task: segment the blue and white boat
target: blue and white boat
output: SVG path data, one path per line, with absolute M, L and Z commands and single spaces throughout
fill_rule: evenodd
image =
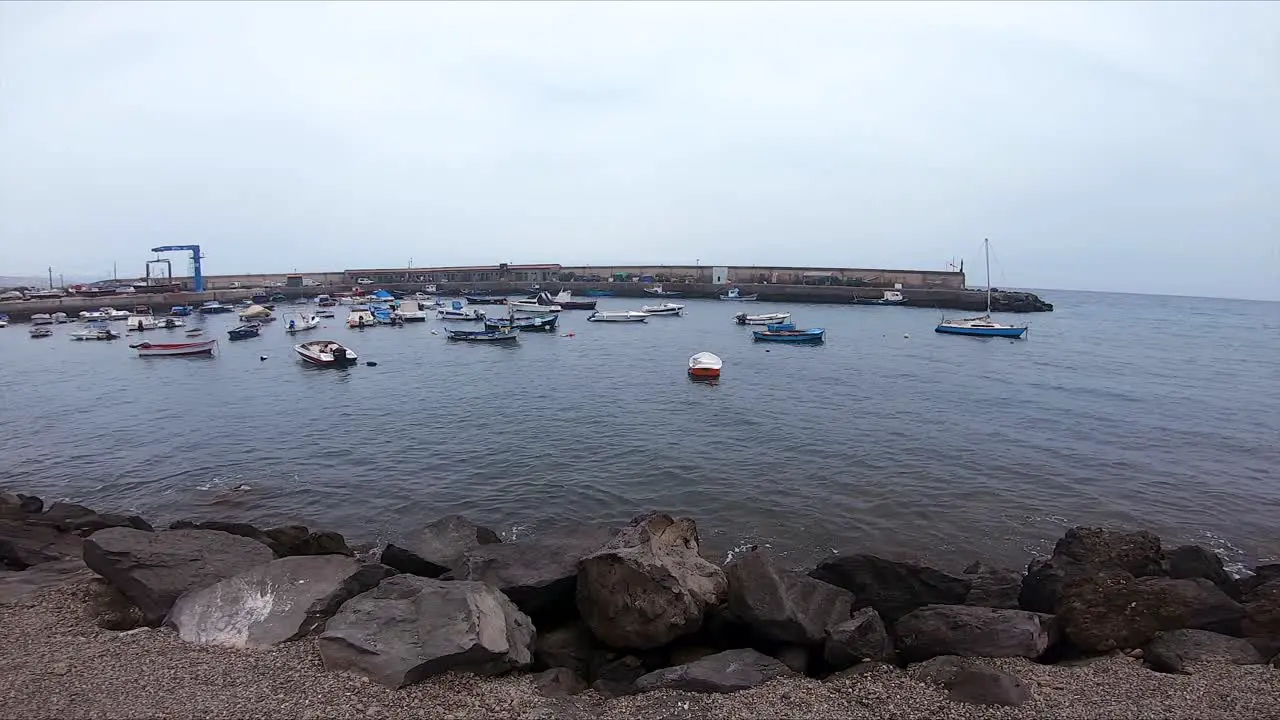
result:
M 938 333 L 964 335 L 980 337 L 996 337 L 1019 338 L 1023 337 L 1027 330 L 1027 326 L 1016 326 L 1006 325 L 993 321 L 990 316 L 991 310 L 991 292 L 989 262 L 989 240 L 984 239 L 984 252 L 986 256 L 987 285 L 986 292 L 986 313 L 981 316 L 949 320 L 945 319 L 934 329 Z
M 485 323 L 485 329 L 494 331 L 512 327 L 524 331 L 533 331 L 554 332 L 556 327 L 559 316 L 552 314 L 542 316 L 506 318 L 486 318 Z
M 204 301 L 197 311 L 202 314 L 217 314 L 234 312 L 234 308 L 222 304 L 216 300 Z
M 388 325 L 399 325 L 403 324 L 403 320 L 397 315 L 393 311 L 389 305 L 381 303 L 370 304 L 369 309 L 377 324 Z
M 758 298 L 758 294 L 744 295 L 741 294 L 739 288 L 735 287 L 730 289 L 727 294 L 718 296 L 720 300 L 729 301 L 756 301 Z
M 796 344 L 816 344 L 824 342 L 825 329 L 821 328 L 798 330 L 777 330 L 753 331 L 753 338 L 757 341 L 778 342 Z
M 438 307 L 436 311 L 436 318 L 442 320 L 474 321 L 487 319 L 485 313 L 481 310 L 465 306 L 461 301 L 455 300 L 451 302 L 449 307 Z
M 179 305 L 171 307 L 169 315 L 173 317 L 186 317 L 191 315 L 194 309 L 189 305 Z
M 783 322 L 785 323 L 770 324 L 765 327 L 767 331 L 775 332 L 792 331 L 796 330 L 796 325 L 792 322 Z
M 448 340 L 453 341 L 500 343 L 518 341 L 519 329 L 504 328 L 500 330 L 471 331 L 446 329 Z

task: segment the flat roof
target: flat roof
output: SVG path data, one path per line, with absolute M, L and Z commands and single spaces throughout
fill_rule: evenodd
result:
M 354 274 L 367 273 L 371 274 L 384 273 L 401 273 L 405 272 L 414 273 L 442 272 L 493 271 L 498 271 L 500 266 L 496 265 L 472 266 L 433 267 L 366 269 L 350 269 L 343 271 L 348 274 Z M 509 264 L 507 270 L 551 270 L 560 268 L 560 264 L 529 264 L 523 265 Z

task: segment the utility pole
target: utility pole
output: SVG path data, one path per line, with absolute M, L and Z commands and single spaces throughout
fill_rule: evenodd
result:
M 53 283 L 52 270 L 51 265 L 48 269 L 49 286 L 49 290 L 53 290 L 54 286 Z

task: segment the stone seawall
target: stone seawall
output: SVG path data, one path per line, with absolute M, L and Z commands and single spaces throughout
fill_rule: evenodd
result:
M 1197 546 L 1165 548 L 1154 534 L 1075 527 L 1059 540 L 1052 554 L 1022 570 L 972 564 L 957 573 L 857 552 L 842 552 L 810 568 L 795 568 L 755 547 L 723 566 L 701 556 L 696 522 L 651 511 L 620 527 L 587 525 L 509 542 L 465 517 L 449 516 L 426 522 L 411 536 L 357 554 L 340 535 L 295 525 L 264 529 L 237 522 L 178 522 L 155 529 L 144 519 L 0 492 L 0 603 L 19 601 L 88 567 L 118 599 L 96 621 L 114 631 L 163 626 L 189 645 L 264 650 L 299 642 L 312 643 L 327 671 L 358 675 L 395 691 L 452 671 L 487 676 L 527 673 L 543 695 L 629 696 L 662 690 L 728 694 L 795 678 L 847 683 L 863 675 L 907 672 L 959 703 L 1016 706 L 1030 702 L 1035 694 L 1022 678 L 982 659 L 1074 667 L 1106 655 L 1144 663 L 1151 672 L 1191 674 L 1203 663 L 1266 667 L 1280 665 L 1280 565 L 1261 565 L 1245 578 L 1230 578 L 1216 554 Z

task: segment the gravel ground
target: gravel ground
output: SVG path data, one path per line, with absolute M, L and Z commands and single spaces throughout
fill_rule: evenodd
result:
M 716 696 L 663 692 L 606 700 L 590 692 L 571 698 L 551 700 L 537 696 L 526 676 L 486 679 L 462 675 L 448 675 L 395 692 L 354 676 L 325 672 L 311 642 L 297 642 L 267 651 L 240 651 L 187 645 L 166 630 L 108 631 L 96 625 L 104 594 L 100 581 L 80 577 L 0 610 L 0 718 L 300 718 L 419 717 L 442 718 L 627 718 L 917 718 L 933 720 L 984 718 L 1280 718 L 1280 671 L 1264 666 L 1203 666 L 1190 676 L 1163 675 L 1144 669 L 1138 661 L 1116 656 L 1073 667 L 1039 665 L 1023 660 L 981 661 L 1026 679 L 1033 687 L 1033 700 L 1020 708 L 990 708 L 951 703 L 940 689 L 911 680 L 907 673 L 883 671 L 825 683 L 807 679 L 780 680 L 747 692 Z

